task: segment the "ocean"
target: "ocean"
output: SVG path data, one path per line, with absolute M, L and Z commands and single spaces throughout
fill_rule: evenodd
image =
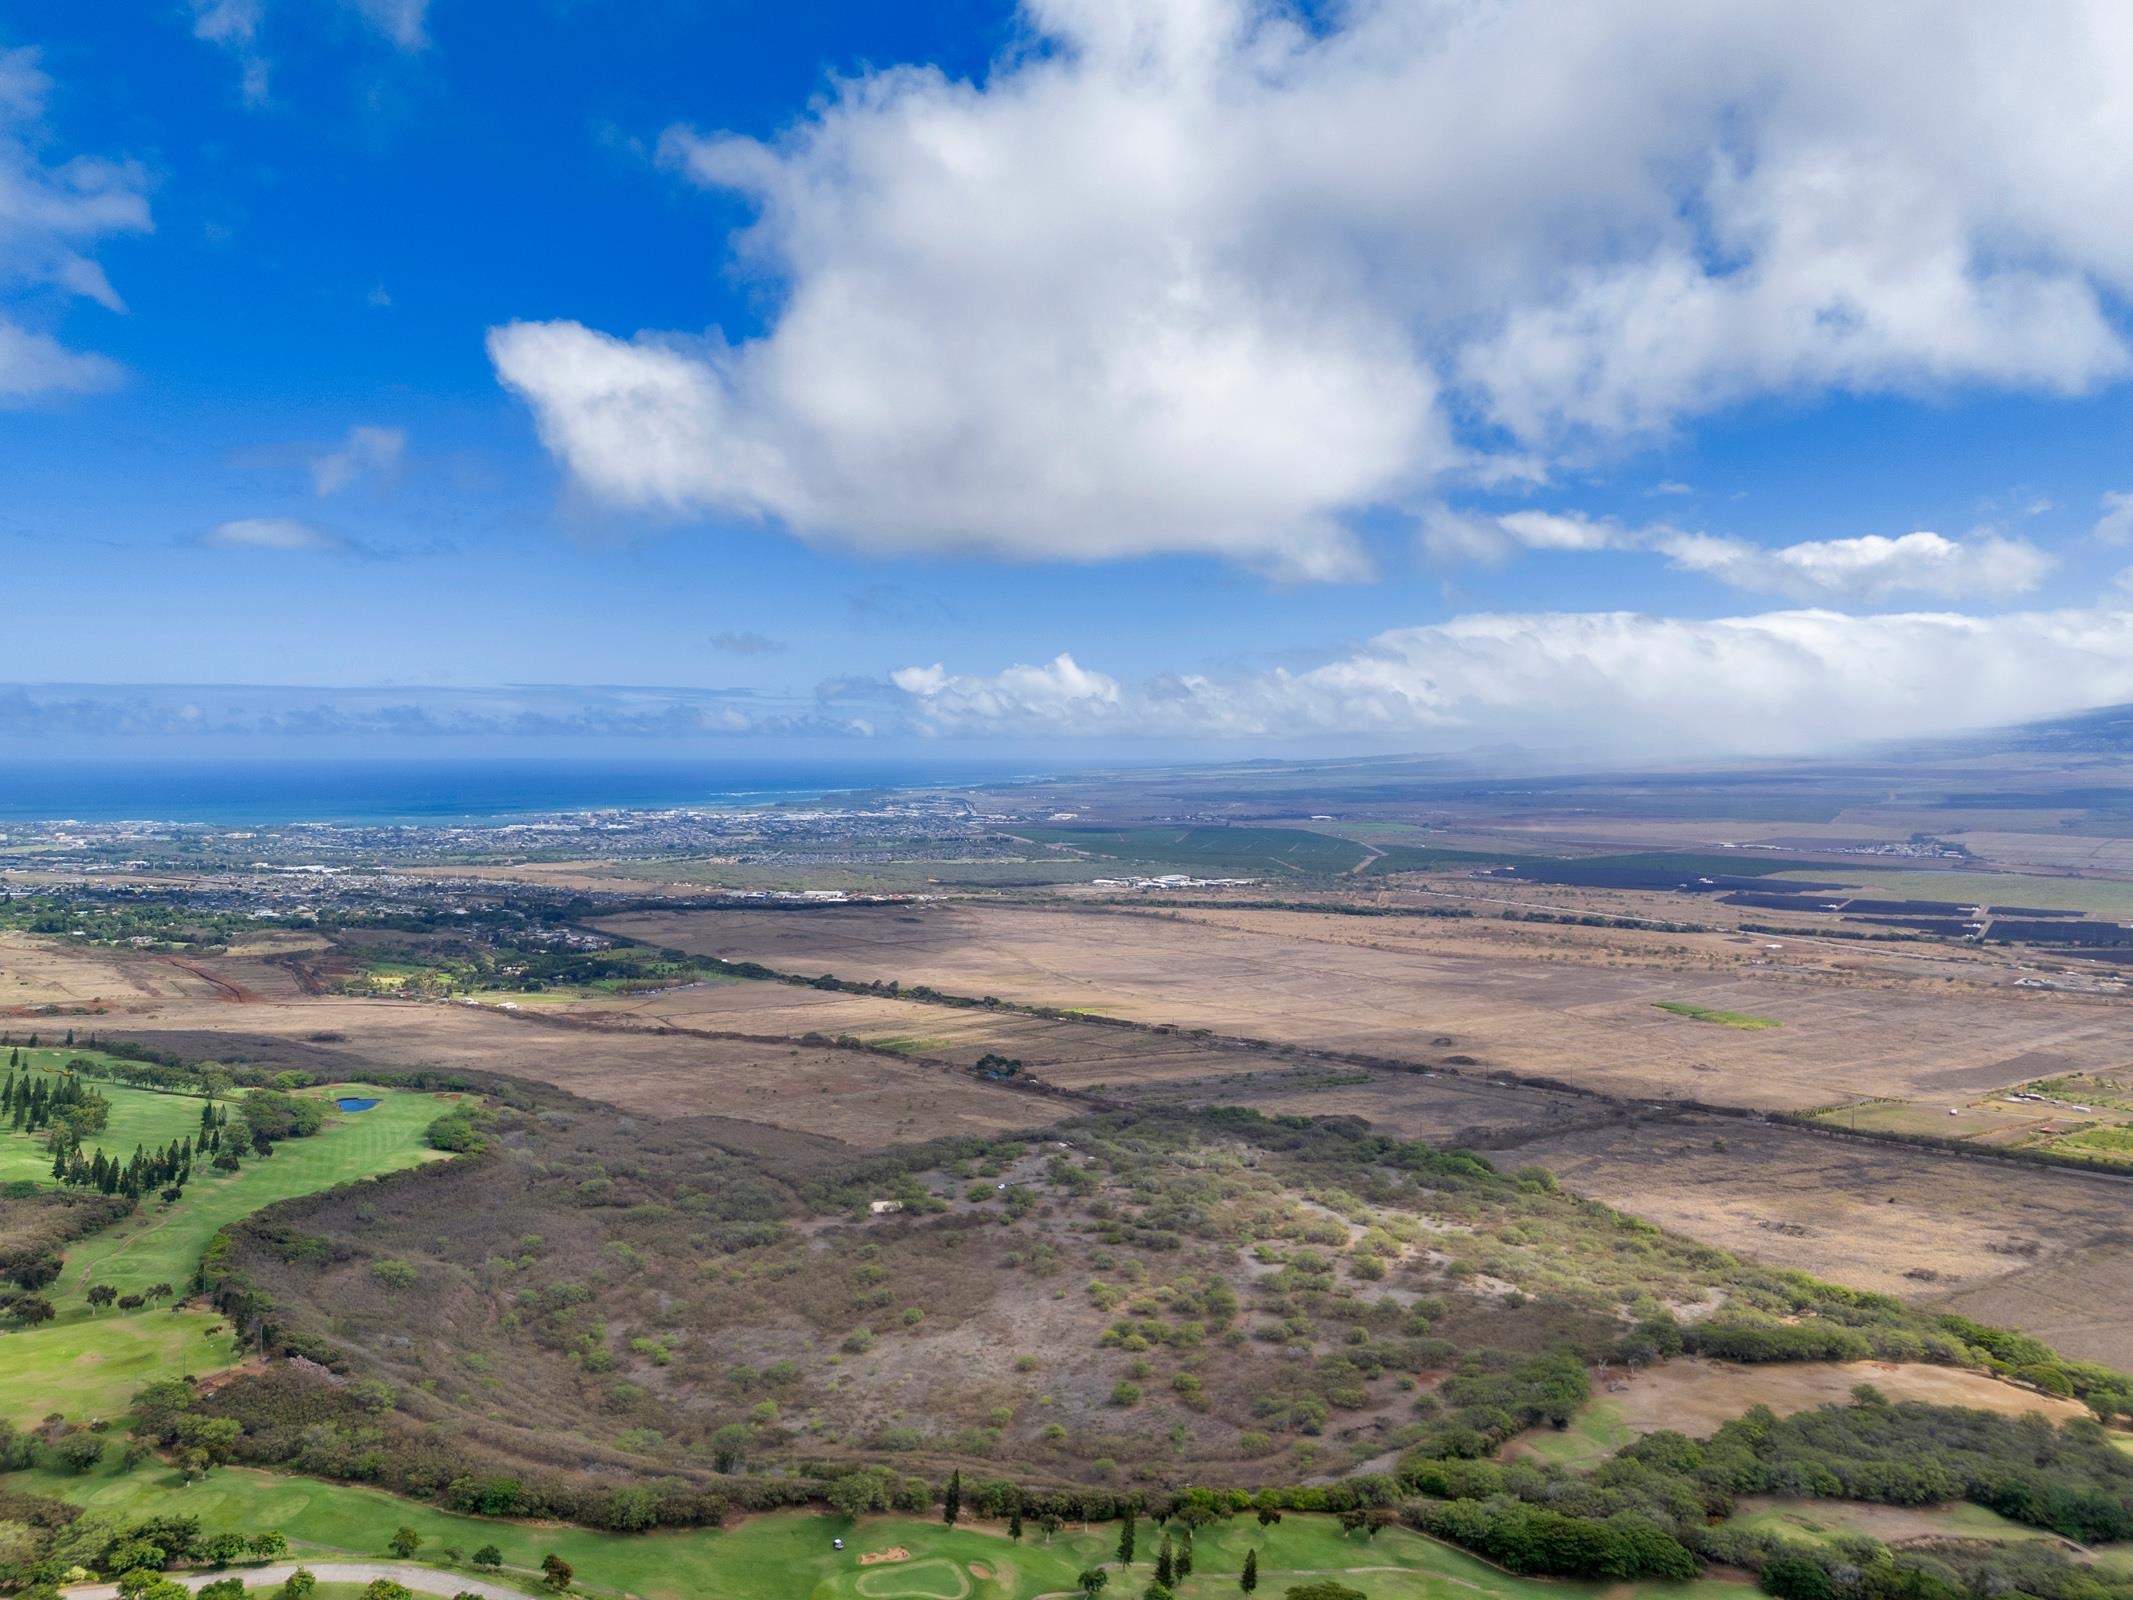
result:
M 613 809 L 720 808 L 815 800 L 845 792 L 1007 782 L 1028 770 L 974 763 L 934 764 L 916 760 L 856 763 L 641 762 L 405 759 L 387 760 L 80 762 L 0 761 L 0 821 L 167 821 L 252 826 L 313 822 L 352 824 L 477 824 L 551 812 Z

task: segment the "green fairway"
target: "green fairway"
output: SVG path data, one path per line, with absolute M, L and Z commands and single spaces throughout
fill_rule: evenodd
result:
M 797 1512 L 753 1516 L 728 1529 L 624 1535 L 460 1516 L 370 1490 L 227 1467 L 190 1486 L 159 1464 L 124 1472 L 105 1467 L 79 1477 L 43 1470 L 0 1476 L 0 1486 L 60 1497 L 121 1521 L 164 1515 L 198 1515 L 207 1533 L 277 1529 L 288 1535 L 298 1556 L 383 1556 L 394 1529 L 406 1524 L 424 1537 L 416 1559 L 439 1560 L 448 1546 L 469 1552 L 494 1542 L 509 1568 L 533 1569 L 549 1551 L 570 1562 L 588 1591 L 621 1591 L 655 1600 L 957 1600 L 1027 1600 L 1074 1591 L 1078 1572 L 1094 1564 L 1112 1567 L 1111 1592 L 1135 1596 L 1151 1576 L 1160 1531 L 1143 1522 L 1137 1563 L 1130 1574 L 1116 1569 L 1117 1525 L 1064 1529 L 1049 1542 L 1035 1529 L 1017 1546 L 996 1526 L 946 1528 L 935 1518 L 870 1517 L 855 1523 L 839 1516 Z M 1200 1600 L 1233 1595 L 1246 1551 L 1258 1549 L 1263 1592 L 1275 1595 L 1304 1574 L 1338 1574 L 1373 1600 L 1420 1600 L 1446 1590 L 1516 1600 L 1624 1600 L 1643 1593 L 1689 1600 L 1751 1600 L 1746 1584 L 1708 1581 L 1677 1585 L 1601 1585 L 1520 1579 L 1401 1528 L 1368 1537 L 1343 1533 L 1331 1518 L 1293 1515 L 1268 1530 L 1247 1515 L 1203 1529 L 1195 1541 L 1195 1574 L 1179 1593 Z M 905 1558 L 862 1564 L 862 1556 L 898 1550 Z
M 133 1312 L 92 1310 L 85 1297 L 90 1286 L 102 1283 L 127 1296 L 166 1282 L 181 1296 L 187 1292 L 207 1243 L 220 1228 L 278 1201 L 416 1164 L 434 1154 L 422 1143 L 422 1130 L 446 1107 L 433 1095 L 352 1085 L 321 1093 L 359 1091 L 381 1101 L 370 1111 L 333 1114 L 317 1135 L 278 1143 L 271 1158 L 248 1158 L 238 1174 L 216 1173 L 202 1162 L 176 1205 L 147 1197 L 134 1215 L 95 1235 L 64 1245 L 65 1271 L 47 1292 L 59 1315 L 44 1326 L 0 1332 L 0 1416 L 24 1422 L 58 1410 L 76 1418 L 117 1414 L 137 1388 L 159 1374 L 213 1371 L 233 1359 L 229 1339 L 204 1336 L 221 1321 L 210 1312 L 173 1313 L 166 1305 Z M 167 1107 L 185 1124 L 175 1132 L 197 1131 L 200 1100 L 104 1087 L 113 1100 L 112 1125 L 118 1124 L 120 1097 L 164 1103 L 158 1107 L 129 1106 L 127 1116 L 137 1122 Z M 92 1143 L 113 1150 L 109 1130 Z
M 1752 1014 L 1719 1010 L 1686 1002 L 1667 1001 L 1653 1003 L 1657 1009 L 1694 1020 L 1747 1031 L 1762 1031 L 1782 1026 L 1778 1021 Z
M 431 1095 L 343 1084 L 334 1090 L 379 1097 L 381 1103 L 367 1112 L 335 1113 L 317 1135 L 278 1143 L 271 1158 L 248 1157 L 241 1172 L 223 1175 L 199 1162 L 182 1199 L 175 1206 L 147 1198 L 135 1216 L 71 1247 L 55 1299 L 64 1319 L 78 1305 L 88 1286 L 104 1282 L 125 1295 L 162 1281 L 180 1285 L 190 1277 L 213 1234 L 230 1223 L 278 1201 L 419 1163 L 432 1153 L 422 1144 L 421 1133 L 445 1108 Z M 199 1101 L 187 1101 L 194 1123 L 197 1127 Z
M 160 1377 L 217 1371 L 235 1360 L 234 1342 L 221 1318 L 212 1312 L 158 1309 L 30 1330 L 0 1333 L 0 1421 L 28 1425 L 54 1413 L 81 1420 L 120 1414 L 136 1391 Z

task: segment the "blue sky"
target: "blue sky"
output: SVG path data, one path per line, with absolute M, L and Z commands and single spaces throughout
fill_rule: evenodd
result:
M 23 0 L 0 29 L 0 558 L 11 596 L 0 653 L 0 736 L 12 749 L 423 743 L 839 750 L 926 747 L 1216 753 L 1532 743 L 1595 754 L 1770 750 L 2031 717 L 2133 696 L 2128 529 L 2127 246 L 2103 223 L 2133 198 L 2122 78 L 2133 44 L 2115 7 L 2047 4 L 2025 25 L 1992 9 L 1737 8 L 1723 18 L 1642 0 L 1551 28 L 1545 5 L 1260 7 L 1238 1 L 598 6 L 557 0 L 158 0 L 121 8 Z M 528 691 L 520 686 L 648 686 L 663 698 Z M 431 708 L 393 734 L 379 705 Z

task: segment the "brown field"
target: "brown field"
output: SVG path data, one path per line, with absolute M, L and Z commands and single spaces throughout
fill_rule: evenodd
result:
M 2010 1274 L 1955 1293 L 1940 1303 L 1950 1310 L 1987 1322 L 2020 1327 L 2066 1352 L 2123 1367 L 2133 1366 L 2133 1327 L 2129 1327 L 2127 1307 L 2133 1304 L 2133 1236 L 2120 1232 L 2095 1237 Z M 2124 1226 L 2131 1206 L 2120 1212 L 2119 1225 Z
M 1593 1102 L 1583 1097 L 1536 1090 L 1505 1088 L 1478 1080 L 1409 1073 L 1372 1073 L 1364 1083 L 1352 1082 L 1336 1070 L 1318 1067 L 1262 1076 L 1236 1087 L 1217 1083 L 1196 1086 L 1195 1101 L 1249 1106 L 1267 1114 L 1357 1117 L 1398 1135 L 1440 1144 L 1501 1145 L 1514 1135 L 1543 1138 L 1553 1129 L 1579 1124 L 1597 1113 Z
M 2123 1366 L 2133 1364 L 2133 1326 L 2123 1314 L 2133 1279 L 2133 1239 L 2125 1232 L 2133 1207 L 2133 1184 L 2109 1177 L 2007 1166 L 1723 1117 L 1633 1122 L 1520 1145 L 1508 1158 L 1549 1166 L 1565 1186 L 1752 1260 L 1816 1273 L 1846 1284 L 1939 1303 L 2049 1338 L 2068 1354 Z
M 1638 1435 L 1669 1428 L 1702 1438 L 1757 1404 L 1783 1415 L 1849 1399 L 1854 1385 L 1871 1384 L 1893 1400 L 1911 1400 L 2017 1416 L 2039 1411 L 2057 1421 L 2091 1415 L 2082 1403 L 2050 1396 L 1973 1371 L 1925 1364 L 1869 1362 L 1745 1365 L 1683 1357 L 1636 1374 L 1625 1391 L 1605 1393 L 1604 1401 L 1618 1406 L 1625 1421 Z
M 207 991 L 208 987 L 155 956 L 114 956 L 101 952 L 74 949 L 58 941 L 0 931 L 0 1016 L 25 1017 L 34 1015 L 38 1008 L 130 1010 Z
M 620 999 L 603 999 L 571 1008 L 635 1023 L 788 1035 L 811 1033 L 851 1037 L 907 1053 L 969 1066 L 988 1053 L 1023 1061 L 1025 1069 L 1050 1084 L 1074 1090 L 1192 1080 L 1286 1064 L 1271 1053 L 1088 1023 L 936 1006 L 882 996 L 853 995 L 766 982 L 726 982 Z
M 984 1133 L 1044 1127 L 1075 1111 L 1072 1103 L 979 1081 L 953 1069 L 876 1054 L 787 1042 L 663 1034 L 636 1028 L 561 1025 L 487 1006 L 322 997 L 275 1005 L 194 1005 L 166 1010 L 155 1026 L 130 1028 L 132 1038 L 210 1057 L 222 1050 L 235 1058 L 287 1059 L 290 1051 L 318 1069 L 354 1074 L 357 1064 L 483 1070 L 540 1081 L 650 1117 L 714 1116 L 768 1124 L 868 1148 L 959 1133 Z
M 2124 1001 L 1996 988 L 1869 957 L 1798 970 L 1752 969 L 1722 940 L 1644 935 L 1561 928 L 1546 933 L 1585 936 L 1575 946 L 1508 943 L 1527 926 L 1254 912 L 1177 913 L 1170 917 L 964 904 L 909 908 L 832 907 L 810 912 L 654 913 L 615 919 L 603 925 L 650 941 L 795 971 L 932 986 L 955 992 L 1428 1064 L 1455 1052 L 1511 1073 L 1552 1077 L 1618 1095 L 1681 1097 L 1775 1109 L 1805 1109 L 1866 1095 L 1957 1102 L 1994 1087 L 2122 1060 L 2129 1019 Z M 1655 1010 L 1664 999 L 1769 1017 L 1782 1025 L 1759 1033 L 1714 1027 Z M 1708 946 L 1734 952 L 1727 967 L 1684 964 Z

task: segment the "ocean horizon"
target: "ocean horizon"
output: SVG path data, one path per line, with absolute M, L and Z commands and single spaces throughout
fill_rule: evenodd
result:
M 163 822 L 237 826 L 271 826 L 310 822 L 369 825 L 479 824 L 560 812 L 689 808 L 720 809 L 812 801 L 843 794 L 1011 781 L 1029 768 L 968 762 L 882 761 L 868 763 L 708 761 L 634 762 L 462 758 L 434 759 L 11 761 L 0 765 L 0 822 Z

